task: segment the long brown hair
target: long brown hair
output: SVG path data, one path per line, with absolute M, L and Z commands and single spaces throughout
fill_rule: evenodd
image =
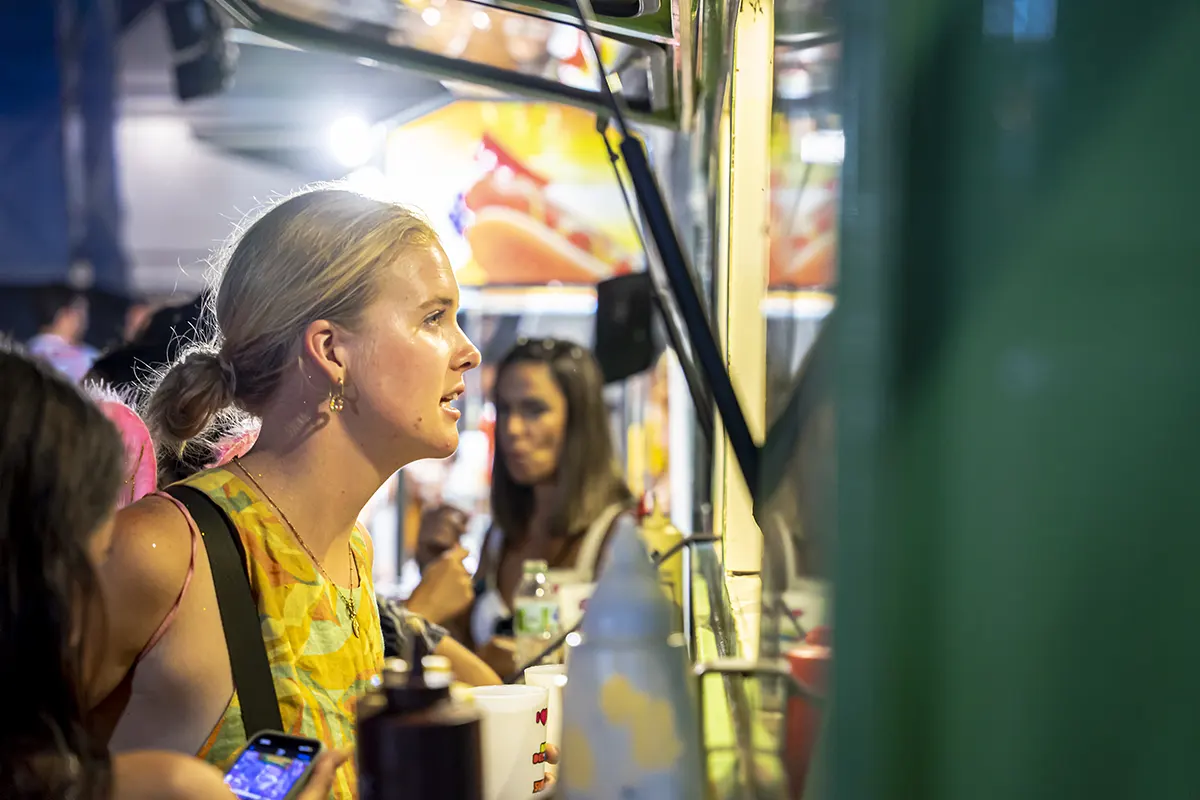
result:
M 608 415 L 603 396 L 603 378 L 595 359 L 586 349 L 572 342 L 552 339 L 521 340 L 501 361 L 497 368 L 493 387 L 500 386 L 505 373 L 515 365 L 526 363 L 545 364 L 566 401 L 567 410 L 562 452 L 555 476 L 554 508 L 550 518 L 553 535 L 574 536 L 582 534 L 605 509 L 615 503 L 632 504 L 633 498 L 615 458 Z M 501 437 L 497 437 L 491 489 L 491 503 L 494 522 L 509 538 L 525 535 L 534 511 L 534 488 L 516 483 L 508 470 Z
M 91 401 L 49 367 L 29 359 L 7 343 L 0 341 L 0 567 L 4 584 L 0 596 L 0 683 L 7 688 L 0 740 L 0 796 L 10 800 L 61 797 L 96 800 L 110 796 L 111 766 L 105 745 L 88 734 L 84 727 L 83 670 L 92 661 L 84 646 L 95 642 L 80 638 L 77 631 L 90 629 L 88 615 L 97 613 L 100 590 L 88 553 L 94 529 L 114 510 L 124 464 L 124 452 L 118 432 Z

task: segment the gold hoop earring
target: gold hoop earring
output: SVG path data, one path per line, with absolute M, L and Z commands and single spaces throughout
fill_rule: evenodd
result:
M 331 390 L 328 403 L 329 410 L 334 413 L 341 412 L 345 407 L 344 384 L 344 378 L 338 377 L 336 389 Z

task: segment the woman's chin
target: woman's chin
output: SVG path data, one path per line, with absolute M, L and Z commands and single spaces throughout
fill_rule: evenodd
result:
M 550 478 L 542 478 L 536 475 L 514 472 L 510 471 L 510 478 L 515 485 L 526 488 L 532 488 L 550 482 Z
M 449 458 L 456 452 L 459 442 L 459 436 L 456 428 L 452 435 L 445 440 L 432 445 L 431 448 L 434 452 L 426 458 L 439 459 Z

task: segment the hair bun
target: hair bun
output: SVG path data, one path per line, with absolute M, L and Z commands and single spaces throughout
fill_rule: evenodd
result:
M 227 358 L 220 354 L 216 356 L 218 365 L 221 371 L 222 377 L 229 391 L 231 397 L 236 396 L 237 388 L 237 379 L 236 372 L 232 364 Z
M 187 353 L 164 374 L 147 407 L 147 415 L 151 429 L 160 445 L 175 450 L 185 442 L 204 432 L 219 413 L 233 405 L 235 398 L 235 375 L 214 349 L 196 348 Z

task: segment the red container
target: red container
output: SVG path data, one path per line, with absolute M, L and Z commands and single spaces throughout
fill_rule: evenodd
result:
M 786 749 L 787 767 L 792 796 L 798 798 L 803 796 L 805 785 L 813 750 L 821 729 L 822 713 L 820 708 L 800 697 L 791 697 L 788 706 Z M 814 628 L 808 635 L 803 643 L 795 646 L 786 653 L 792 674 L 796 679 L 819 695 L 825 696 L 828 685 L 828 673 L 832 658 L 832 650 L 828 643 L 830 639 L 828 628 Z

